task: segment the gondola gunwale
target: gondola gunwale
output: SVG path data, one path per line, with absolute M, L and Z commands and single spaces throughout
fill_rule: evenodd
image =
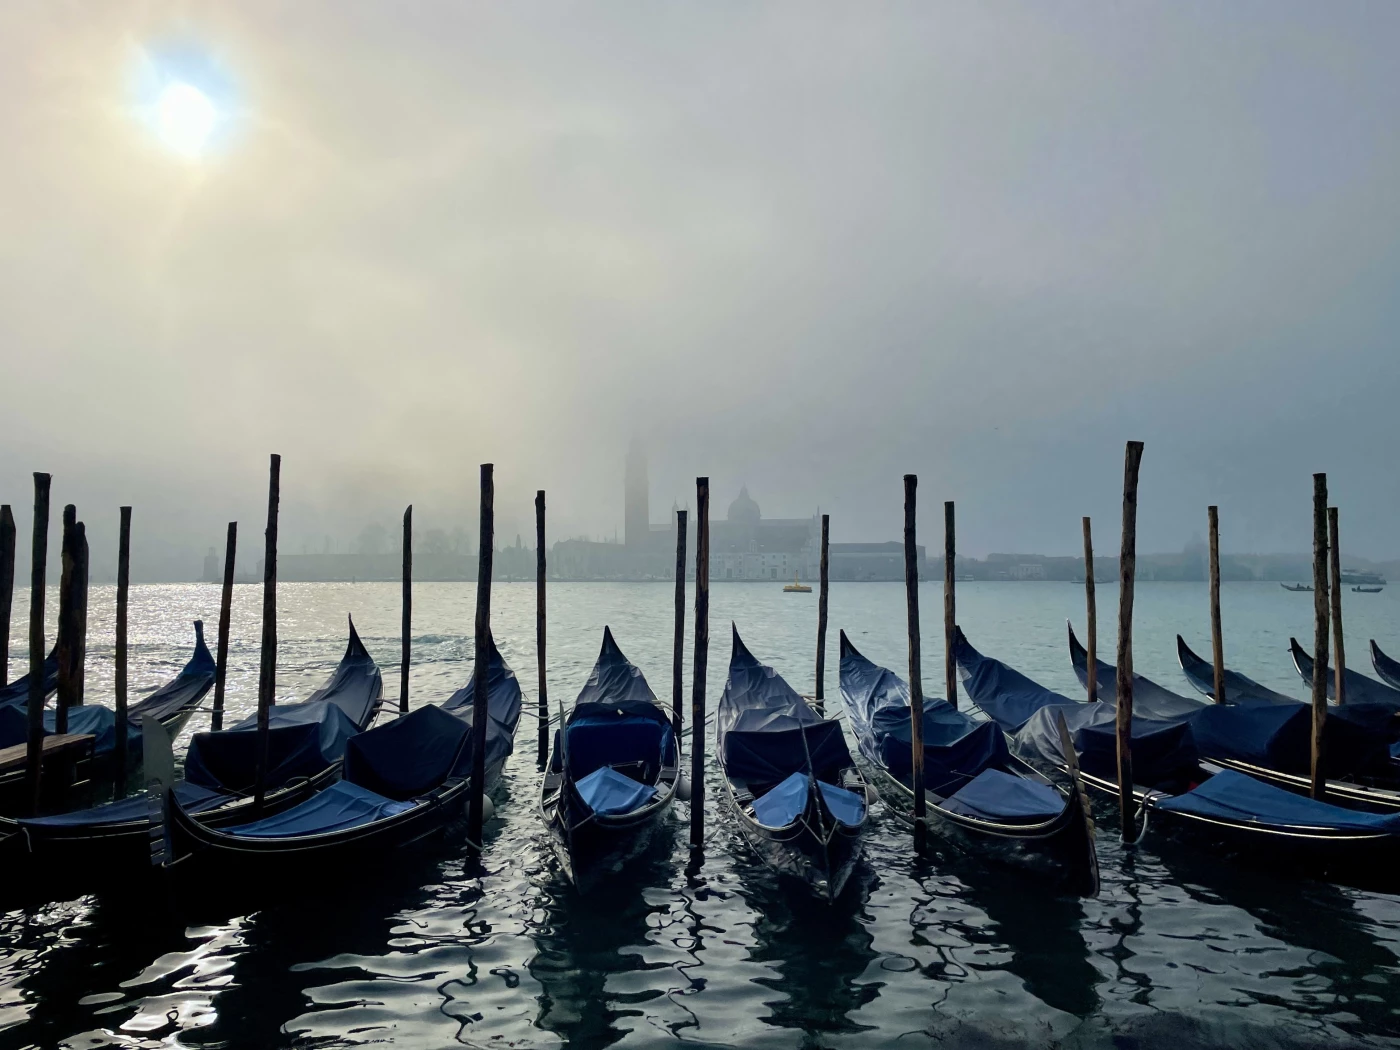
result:
M 1395 660 L 1382 651 L 1375 640 L 1371 639 L 1369 643 L 1369 647 L 1373 668 L 1384 683 L 1400 691 L 1400 661 Z

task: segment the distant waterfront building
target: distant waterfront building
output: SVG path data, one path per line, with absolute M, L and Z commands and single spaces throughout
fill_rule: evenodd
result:
M 863 581 L 902 580 L 904 576 L 904 548 L 902 542 L 891 541 L 879 543 L 829 543 L 829 577 L 835 581 Z M 916 546 L 916 563 L 918 574 L 922 579 L 926 574 L 926 553 L 924 545 Z
M 221 578 L 218 571 L 218 562 L 214 547 L 209 547 L 203 562 L 203 569 L 202 582 L 211 583 L 220 582 Z

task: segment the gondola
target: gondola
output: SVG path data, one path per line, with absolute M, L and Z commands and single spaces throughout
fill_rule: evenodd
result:
M 30 675 L 26 673 L 8 684 L 0 685 L 0 707 L 15 704 L 24 705 L 28 703 Z M 56 643 L 42 664 L 43 691 L 46 698 L 52 695 L 57 690 L 58 660 Z
M 1098 892 L 1098 868 L 1088 804 L 1072 780 L 1068 791 L 1009 751 L 1006 737 L 995 722 L 979 722 L 941 699 L 925 698 L 923 727 L 925 796 L 930 828 L 961 846 L 1057 880 L 1066 888 L 1090 897 Z M 877 790 L 895 817 L 913 823 L 910 697 L 908 685 L 893 672 L 875 665 L 858 652 L 843 631 L 841 635 L 840 687 L 846 713 Z
M 1400 691 L 1400 662 L 1393 659 L 1383 652 L 1374 640 L 1370 640 L 1369 645 L 1373 666 L 1378 676 L 1388 685 Z
M 1166 723 L 1189 722 L 1198 754 L 1209 763 L 1242 772 L 1296 793 L 1307 794 L 1311 789 L 1312 707 L 1257 685 L 1246 677 L 1226 671 L 1227 704 L 1206 703 L 1173 693 L 1142 676 L 1134 674 L 1134 715 Z M 1396 711 L 1388 706 L 1359 701 L 1330 709 L 1324 728 L 1324 769 L 1327 793 L 1341 804 L 1367 809 L 1400 810 L 1400 770 L 1388 751 L 1397 734 Z M 1116 699 L 1116 668 L 1098 660 L 1098 697 L 1112 707 Z M 1190 681 L 1203 674 L 1213 679 L 1213 671 L 1178 638 L 1178 652 Z M 1087 683 L 1087 654 L 1070 627 L 1068 631 L 1071 660 L 1081 683 Z
M 643 851 L 677 793 L 679 777 L 677 744 L 669 713 L 662 708 L 641 672 L 621 652 L 607 627 L 595 667 L 562 727 L 557 731 L 541 789 L 540 810 L 552 844 L 567 877 L 583 893 Z
M 1134 777 L 1131 792 L 1141 816 L 1161 813 L 1172 827 L 1247 851 L 1275 851 L 1293 861 L 1305 859 L 1331 872 L 1361 874 L 1400 859 L 1400 813 L 1373 813 L 1309 799 L 1253 776 L 1200 758 L 1190 720 L 1163 721 L 1134 714 L 1130 739 Z M 1093 791 L 1117 800 L 1115 708 L 1109 702 L 1077 703 L 1042 686 L 1007 665 L 976 652 L 959 632 L 956 655 L 963 683 L 974 702 L 1006 731 L 1013 752 L 1033 765 L 1062 772 L 1068 768 L 1062 735 L 1054 729 L 1057 719 L 1063 717 L 1071 729 L 1071 743 L 1083 782 Z M 1203 705 L 1208 710 L 1232 710 L 1229 705 Z
M 351 620 L 347 650 L 326 684 L 310 695 L 317 699 L 298 704 L 275 705 L 269 713 L 267 790 L 263 814 L 278 812 L 298 803 L 337 778 L 346 742 L 373 721 L 382 699 L 382 674 L 360 639 Z M 21 820 L 0 820 L 0 842 L 38 856 L 105 855 L 128 861 L 145 857 L 148 850 L 149 808 L 144 794 L 85 809 Z M 213 827 L 245 823 L 252 810 L 257 742 L 255 715 L 224 731 L 195 734 L 185 756 L 184 777 L 171 788 L 184 811 Z
M 839 722 L 819 716 L 771 667 L 763 665 L 751 654 L 735 629 L 728 675 L 716 714 L 716 752 L 724 780 L 728 807 L 746 840 L 765 863 L 781 874 L 794 877 L 819 896 L 833 899 L 840 894 L 858 859 L 867 812 L 865 782 L 847 748 Z
M 1224 673 L 1225 703 L 1255 703 L 1282 704 L 1299 703 L 1297 699 L 1270 689 L 1241 674 L 1227 669 Z M 1179 661 L 1185 676 L 1193 687 L 1204 696 L 1214 700 L 1214 671 L 1212 662 L 1204 659 L 1190 649 L 1182 636 L 1177 634 L 1177 649 Z
M 488 636 L 490 650 L 487 671 L 487 709 L 488 719 L 485 762 L 485 776 L 486 792 L 491 793 L 498 784 L 505 761 L 513 751 L 513 742 L 522 708 L 522 691 L 515 673 L 506 663 L 492 637 Z M 456 691 L 439 706 L 472 726 L 474 718 L 475 678 L 473 673 L 466 686 Z
M 472 765 L 472 727 L 464 720 L 430 704 L 353 737 L 346 744 L 342 778 L 293 807 L 254 821 L 214 828 L 186 809 L 172 792 L 166 808 L 175 865 L 194 855 L 223 866 L 318 864 L 355 857 L 370 858 L 431 836 L 463 816 Z
M 1393 687 L 1373 679 L 1348 667 L 1344 669 L 1345 697 L 1345 707 L 1357 702 L 1383 704 L 1400 709 L 1400 687 Z M 1290 638 L 1290 652 L 1295 669 L 1302 679 L 1311 685 L 1314 663 L 1313 657 L 1299 643 L 1296 638 Z M 1335 701 L 1335 675 L 1329 666 L 1324 671 L 1328 698 Z
M 194 621 L 195 647 L 190 659 L 175 678 L 128 708 L 128 755 L 140 756 L 141 724 L 148 718 L 156 719 L 172 739 L 180 733 L 214 683 L 216 663 L 205 644 L 202 621 Z M 116 715 L 113 709 L 99 704 L 85 704 L 69 708 L 67 733 L 92 736 L 92 762 L 85 767 L 85 776 L 109 780 L 116 746 Z M 28 735 L 28 716 L 26 703 L 0 705 L 0 749 L 24 743 Z M 24 774 L 21 769 L 0 777 L 0 792 L 7 792 L 22 782 Z M 57 713 L 50 709 L 43 713 L 44 735 L 56 733 Z M 5 833 L 5 825 L 0 822 L 0 837 Z

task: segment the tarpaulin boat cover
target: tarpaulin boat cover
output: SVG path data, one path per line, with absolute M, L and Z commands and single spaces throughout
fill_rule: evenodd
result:
M 251 823 L 230 828 L 227 833 L 250 837 L 280 838 L 312 835 L 346 830 L 364 825 L 414 808 L 415 803 L 390 800 L 353 783 L 340 780 L 289 810 Z
M 1202 703 L 1198 700 L 1175 693 L 1136 673 L 1133 676 L 1133 714 L 1150 719 L 1166 720 L 1193 714 L 1201 709 Z M 1113 704 L 1116 699 L 1116 668 L 1097 659 L 1097 694 L 1099 701 Z M 1071 659 L 1075 672 L 1081 683 L 1087 689 L 1088 654 L 1078 640 L 1070 626 L 1068 632 Z
M 1400 833 L 1400 814 L 1373 814 L 1336 806 L 1287 791 L 1232 770 L 1223 770 L 1189 792 L 1157 801 L 1156 806 L 1163 810 L 1237 822 L 1243 821 L 1267 826 L 1319 828 L 1341 831 Z
M 1400 707 L 1400 689 L 1392 688 L 1348 667 L 1344 669 L 1345 705 L 1353 702 L 1386 704 L 1392 707 Z M 1290 638 L 1290 648 L 1296 670 L 1306 682 L 1311 683 L 1314 663 L 1313 657 L 1294 638 Z M 1331 667 L 1324 667 L 1324 673 L 1328 698 L 1335 700 L 1335 675 Z
M 1036 823 L 1047 821 L 1059 815 L 1066 804 L 1065 798 L 1048 785 L 1036 780 L 1012 775 L 997 769 L 987 769 L 944 801 L 941 808 L 975 818 L 1001 823 L 1021 822 Z
M 0 706 L 14 704 L 27 705 L 30 677 L 27 673 L 7 684 L 0 685 Z M 58 670 L 57 643 L 42 664 L 42 673 L 44 696 L 47 697 L 56 691 Z M 28 666 L 28 657 L 26 653 L 20 666 Z M 12 653 L 12 667 L 18 663 Z
M 1007 733 L 1016 733 L 1038 709 L 1049 706 L 1073 704 L 1073 700 L 1046 688 L 1003 662 L 986 657 L 970 645 L 959 626 L 955 631 L 954 655 L 962 684 L 972 702 Z
M 194 621 L 196 640 L 194 652 L 180 673 L 169 682 L 129 707 L 128 716 L 130 723 L 129 734 L 135 734 L 135 728 L 143 718 L 152 718 L 163 722 L 197 706 L 214 684 L 216 672 L 216 663 L 204 641 L 202 621 Z
M 760 663 L 745 646 L 735 630 L 728 675 L 715 718 L 718 750 L 727 776 L 755 785 L 774 785 L 797 772 L 809 773 L 826 782 L 837 779 L 841 771 L 854 765 L 838 722 L 821 718 L 773 668 Z
M 1224 674 L 1224 690 L 1226 703 L 1254 703 L 1287 704 L 1298 703 L 1296 699 L 1270 689 L 1239 673 L 1225 669 Z M 1214 698 L 1214 673 L 1213 664 L 1192 651 L 1179 634 L 1177 638 L 1178 657 L 1184 673 L 1193 686 L 1205 696 Z
M 1012 738 L 1012 749 L 1023 759 L 1060 765 L 1064 760 L 1056 719 L 1056 715 L 1063 715 L 1082 768 L 1092 775 L 1112 779 L 1117 778 L 1116 711 L 1113 705 L 1101 702 L 1051 706 L 1040 709 Z M 1150 785 L 1183 779 L 1195 775 L 1199 761 L 1190 726 L 1187 722 L 1163 722 L 1133 716 L 1130 747 L 1133 758 L 1134 778 L 1137 783 Z
M 513 750 L 513 740 L 521 713 L 522 703 L 522 691 L 515 674 L 507 665 L 491 637 L 490 642 L 490 658 L 487 670 L 487 705 L 488 721 L 486 743 L 486 765 L 503 763 Z M 474 716 L 475 680 L 474 675 L 465 687 L 456 691 L 440 707 L 472 725 Z
M 310 695 L 307 702 L 328 701 L 337 705 L 359 729 L 365 729 L 372 722 L 382 698 L 383 687 L 381 671 L 364 646 L 350 618 L 347 649 L 337 667 L 325 684 Z
M 115 801 L 100 806 L 58 814 L 21 820 L 21 824 L 56 827 L 98 827 L 147 820 L 149 812 L 149 799 L 144 792 L 128 798 Z M 180 807 L 189 813 L 196 813 L 211 809 L 228 802 L 232 796 L 200 787 L 187 781 L 174 783 L 173 790 Z
M 1307 774 L 1311 768 L 1312 706 L 1296 702 L 1287 704 L 1207 704 L 1189 719 L 1199 754 L 1209 759 L 1235 759 L 1286 773 Z M 1396 710 L 1386 705 L 1351 703 L 1329 710 L 1324 727 L 1324 775 L 1332 778 L 1383 770 L 1389 761 L 1388 738 Z
M 643 675 L 621 652 L 609 628 L 605 629 L 600 655 L 567 720 L 563 736 L 563 758 L 571 780 L 576 783 L 605 766 L 623 766 L 638 773 L 634 780 L 653 783 L 662 765 L 675 762 L 675 740 L 669 714 L 661 709 Z
M 274 706 L 269 712 L 267 788 L 278 787 L 296 778 L 315 776 L 344 756 L 347 742 L 360 731 L 334 702 L 321 702 Z M 186 754 L 184 778 L 206 788 L 244 794 L 255 788 L 258 735 L 255 714 L 224 731 L 194 734 Z
M 575 789 L 586 806 L 596 814 L 609 815 L 628 813 L 651 801 L 657 795 L 657 789 L 652 785 L 641 783 L 607 766 L 602 766 L 575 783 Z
M 1373 666 L 1377 673 L 1385 683 L 1393 687 L 1400 688 L 1400 663 L 1383 652 L 1373 639 L 1369 644 Z
M 469 776 L 472 769 L 472 729 L 461 719 L 431 705 L 417 709 L 394 720 L 356 736 L 346 746 L 343 779 L 391 799 L 403 801 L 428 793 L 450 779 Z
M 912 777 L 912 731 L 908 685 L 894 673 L 871 662 L 860 654 L 842 631 L 840 685 L 845 707 L 862 754 L 908 786 Z M 925 789 L 939 796 L 950 795 L 985 769 L 1002 765 L 1009 758 L 1005 737 L 996 722 L 978 722 L 943 700 L 925 697 L 923 719 Z
M 754 813 L 759 823 L 767 828 L 778 829 L 788 827 L 800 817 L 807 807 L 810 796 L 811 777 L 804 772 L 795 772 L 752 802 Z M 861 795 L 818 779 L 817 787 L 826 809 L 836 821 L 848 827 L 859 827 L 866 817 L 865 800 Z
M 94 754 L 100 755 L 112 752 L 115 746 L 115 715 L 111 709 L 98 705 L 82 705 L 68 709 L 68 734 L 93 735 Z M 24 706 L 13 705 L 0 709 L 0 748 L 23 744 L 27 739 L 27 712 Z M 57 713 L 47 709 L 43 714 L 44 736 L 56 733 Z M 139 730 L 134 726 L 129 726 L 129 746 L 134 749 L 140 746 Z

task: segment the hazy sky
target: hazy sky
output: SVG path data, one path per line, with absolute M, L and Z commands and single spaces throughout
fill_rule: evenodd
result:
M 1399 555 L 1400 357 L 1400 7 L 1392 3 L 692 3 L 72 2 L 11 0 L 0 9 L 0 353 L 0 494 L 28 530 L 32 469 L 53 471 L 55 503 L 77 502 L 100 563 L 114 538 L 118 503 L 136 505 L 137 573 L 167 574 L 222 540 L 224 521 L 242 520 L 249 565 L 261 531 L 267 453 L 284 455 L 284 550 L 330 532 L 343 544 L 371 519 L 391 524 L 411 500 L 423 525 L 475 525 L 477 464 L 495 461 L 501 534 L 530 529 L 533 490 L 548 489 L 552 535 L 610 534 L 622 524 L 623 456 L 634 434 L 650 447 L 654 519 L 709 473 L 719 515 L 743 482 L 774 517 L 830 510 L 835 540 L 898 538 L 903 472 L 920 474 L 925 542 L 939 543 L 939 501 L 958 499 L 960 549 L 1074 552 L 1085 512 L 1113 546 L 1125 438 L 1145 439 L 1140 548 L 1178 550 L 1219 502 L 1226 550 L 1307 549 L 1312 471 L 1328 471 L 1349 550 L 1374 557 Z M 133 84 L 177 58 L 219 110 L 215 142 L 193 161 L 161 142 Z

